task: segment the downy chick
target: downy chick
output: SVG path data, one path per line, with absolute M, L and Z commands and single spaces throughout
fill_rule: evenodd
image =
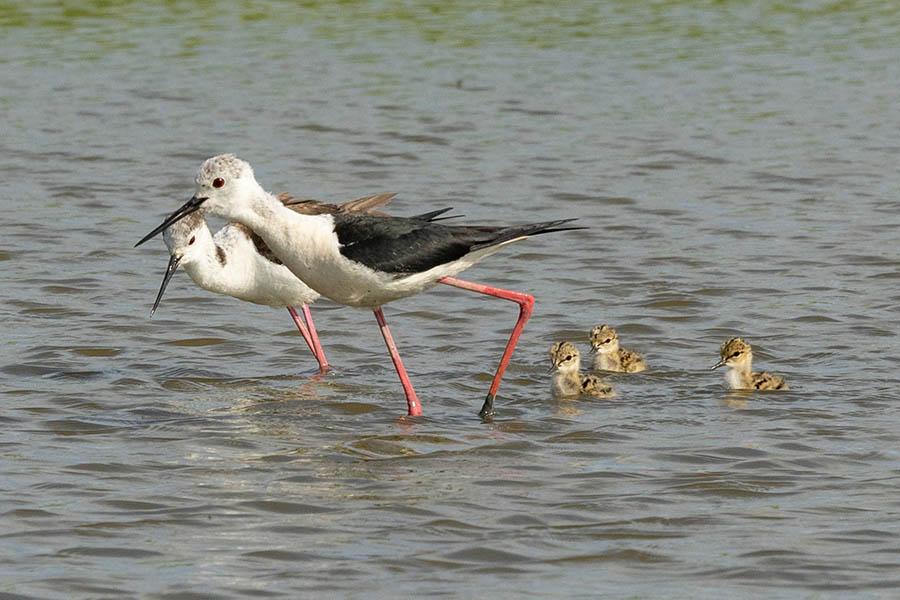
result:
M 553 396 L 557 398 L 573 398 L 581 396 L 591 396 L 601 398 L 608 398 L 614 395 L 613 389 L 600 378 L 594 375 L 582 375 L 580 371 L 580 352 L 571 342 L 557 342 L 552 345 L 549 352 L 553 372 L 552 389 Z
M 594 356 L 593 366 L 595 370 L 634 373 L 646 370 L 647 364 L 641 355 L 632 351 L 620 348 L 617 332 L 606 323 L 595 327 L 591 330 L 590 339 Z
M 788 387 L 783 377 L 767 372 L 752 372 L 752 350 L 751 345 L 740 338 L 732 338 L 722 345 L 720 351 L 721 360 L 711 368 L 715 369 L 724 366 L 730 367 L 725 377 L 731 389 L 738 390 L 786 390 Z

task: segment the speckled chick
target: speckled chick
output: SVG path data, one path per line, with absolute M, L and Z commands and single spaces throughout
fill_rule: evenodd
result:
M 582 375 L 580 371 L 580 353 L 573 343 L 565 341 L 554 343 L 550 349 L 551 371 L 553 372 L 552 389 L 553 396 L 559 398 L 573 398 L 581 396 L 610 397 L 613 393 L 612 388 L 597 376 Z
M 581 376 L 581 395 L 586 396 L 603 399 L 607 399 L 615 397 L 615 393 L 611 385 L 595 374 L 585 374 Z
M 783 377 L 767 372 L 752 372 L 752 349 L 749 343 L 738 337 L 726 341 L 721 347 L 720 352 L 721 360 L 711 368 L 715 369 L 726 365 L 729 369 L 724 378 L 732 390 L 786 390 L 788 387 Z
M 640 354 L 632 351 L 620 348 L 617 332 L 607 324 L 603 324 L 594 327 L 591 331 L 590 338 L 593 353 L 595 354 L 593 364 L 594 370 L 634 373 L 646 370 L 647 366 L 646 362 Z

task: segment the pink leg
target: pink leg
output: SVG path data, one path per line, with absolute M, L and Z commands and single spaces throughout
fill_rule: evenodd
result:
M 306 322 L 313 347 L 313 352 L 318 360 L 320 371 L 324 372 L 328 370 L 329 366 L 328 362 L 318 336 L 312 317 L 310 310 L 308 305 L 304 304 L 302 307 L 303 314 Z
M 306 326 L 300 316 L 294 308 L 289 305 L 287 308 L 291 316 L 301 335 L 312 353 L 315 355 L 315 349 Z
M 387 325 L 381 307 L 374 309 L 374 313 L 394 365 L 399 376 L 407 399 L 409 416 L 421 416 L 422 412 L 421 404 L 419 401 L 400 358 L 399 353 Z
M 526 323 L 532 314 L 534 305 L 534 297 L 528 294 L 502 289 L 466 281 L 451 277 L 445 277 L 440 280 L 440 283 L 516 302 L 520 308 L 518 320 L 511 334 L 490 387 L 489 391 L 479 414 L 483 418 L 488 417 L 494 414 L 493 404 L 502 378 Z

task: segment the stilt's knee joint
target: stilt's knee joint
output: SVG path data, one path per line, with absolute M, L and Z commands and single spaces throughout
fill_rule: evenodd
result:
M 533 295 L 527 294 L 523 294 L 519 302 L 521 309 L 522 313 L 532 314 L 535 303 L 535 299 Z

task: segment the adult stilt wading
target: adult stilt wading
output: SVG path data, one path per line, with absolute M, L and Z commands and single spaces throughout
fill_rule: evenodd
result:
M 340 304 L 373 310 L 406 393 L 409 414 L 421 414 L 421 406 L 410 383 L 384 319 L 382 308 L 387 303 L 421 293 L 441 282 L 449 285 L 516 302 L 520 307 L 520 314 L 509 340 L 481 411 L 482 416 L 490 416 L 501 380 L 525 323 L 532 313 L 534 299 L 528 295 L 456 279 L 456 275 L 511 244 L 536 235 L 580 229 L 571 218 L 509 226 L 455 226 L 419 220 L 365 215 L 333 214 L 303 215 L 289 210 L 259 185 L 249 164 L 231 155 L 221 155 L 206 160 L 197 175 L 194 196 L 140 241 L 138 245 L 180 220 L 196 212 L 207 212 L 237 221 L 253 230 L 292 273 L 320 294 Z

